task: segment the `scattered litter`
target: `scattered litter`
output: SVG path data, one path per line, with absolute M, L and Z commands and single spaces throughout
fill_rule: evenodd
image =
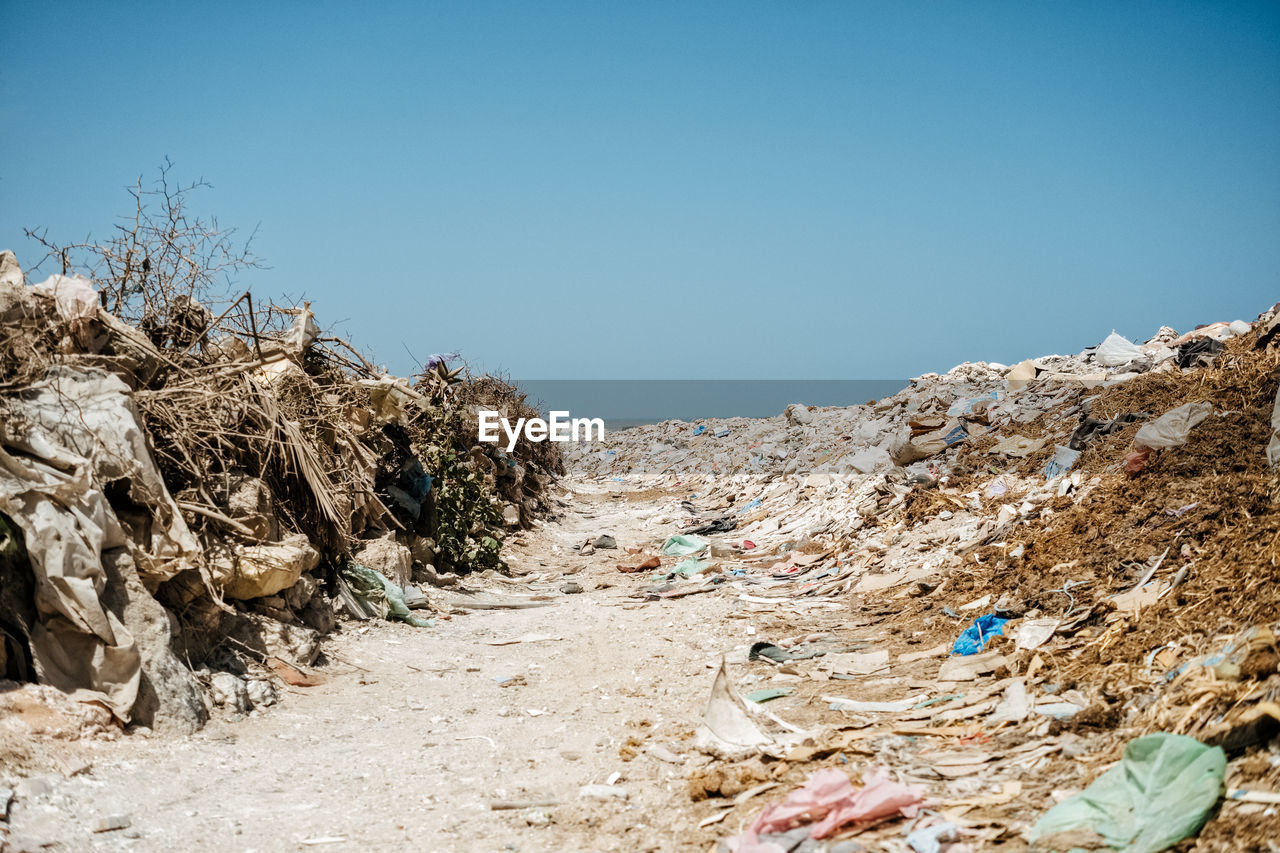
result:
M 635 573 L 661 567 L 661 559 L 657 556 L 652 556 L 637 564 L 630 566 L 619 563 L 617 567 L 620 572 L 627 573 Z
M 1047 442 L 1043 439 L 1033 439 L 1018 435 L 1013 435 L 1000 440 L 990 449 L 990 453 L 1019 458 L 1028 456 L 1040 450 Z
M 945 841 L 950 842 L 958 840 L 958 826 L 950 822 L 945 822 L 916 830 L 907 835 L 906 843 L 916 853 L 941 853 L 941 842 Z
M 1066 446 L 1057 445 L 1054 456 L 1050 459 L 1045 468 L 1044 475 L 1046 480 L 1051 480 L 1068 472 L 1074 466 L 1080 455 L 1080 451 L 1072 449 Z
M 120 813 L 96 817 L 91 828 L 94 833 L 100 833 L 126 829 L 130 826 L 132 822 L 130 816 Z
M 579 798 L 604 801 L 613 800 L 620 800 L 625 801 L 629 799 L 629 790 L 615 785 L 601 784 L 589 784 L 581 787 L 578 794 Z
M 775 699 L 796 694 L 796 689 L 791 687 L 780 687 L 764 689 L 752 692 L 745 697 L 747 701 L 758 704 L 770 701 Z
M 1226 761 L 1223 751 L 1182 735 L 1160 733 L 1139 738 L 1127 744 L 1121 762 L 1098 777 L 1085 791 L 1051 808 L 1031 829 L 1031 839 L 1042 846 L 1055 847 L 1053 837 L 1086 829 L 1101 837 L 1109 846 L 1135 853 L 1157 853 L 1198 832 L 1222 795 Z
M 414 616 L 407 605 L 404 590 L 379 572 L 349 560 L 342 571 L 339 582 L 344 601 L 350 610 L 362 612 L 366 618 L 373 616 L 405 622 L 416 627 L 433 627 L 433 622 Z
M 987 723 L 991 725 L 1003 722 L 1020 722 L 1026 719 L 1030 715 L 1032 707 L 1025 680 L 1020 678 L 1014 680 L 1004 691 L 1001 698 L 993 710 L 986 718 Z
M 928 695 L 924 693 L 894 701 L 863 701 L 834 696 L 822 696 L 822 701 L 830 703 L 828 709 L 864 713 L 894 713 L 907 711 L 917 706 Z
M 1138 359 L 1143 358 L 1145 354 L 1142 349 L 1114 331 L 1098 346 L 1095 352 L 1095 357 L 1099 363 L 1109 367 L 1123 366 Z
M 783 801 L 766 805 L 738 842 L 748 850 L 761 849 L 756 846 L 767 840 L 767 836 L 786 832 L 798 826 L 810 826 L 809 837 L 816 839 L 827 838 L 851 824 L 898 816 L 914 817 L 923 801 L 923 790 L 916 786 L 908 786 L 892 781 L 882 769 L 867 771 L 861 788 L 854 787 L 848 775 L 842 770 L 829 768 L 813 773 L 802 787 L 791 792 Z
M 713 562 L 690 557 L 677 564 L 672 570 L 673 574 L 689 577 L 696 576 L 712 566 Z
M 700 552 L 706 549 L 709 543 L 704 539 L 698 536 L 677 534 L 670 537 L 664 544 L 661 550 L 664 555 L 675 556 L 689 556 Z
M 1059 628 L 1062 620 L 1047 618 L 1025 619 L 1018 623 L 1012 635 L 1018 650 L 1034 650 L 1040 647 L 1050 639 Z
M 757 748 L 773 743 L 773 739 L 764 733 L 751 718 L 728 676 L 726 663 L 722 657 L 714 680 L 702 722 L 696 733 L 696 744 L 700 749 L 730 760 L 755 752 Z
M 993 651 L 982 653 L 970 653 L 966 655 L 955 655 L 946 659 L 942 664 L 937 677 L 939 681 L 966 681 L 973 680 L 980 675 L 992 672 L 1007 664 L 1006 658 L 998 652 Z
M 989 613 L 977 619 L 959 635 L 952 647 L 952 654 L 961 655 L 973 655 L 982 651 L 987 643 L 992 639 L 1003 635 L 1003 626 L 1011 620 Z
M 1134 438 L 1135 445 L 1158 449 L 1178 447 L 1186 443 L 1193 428 L 1205 420 L 1213 411 L 1212 405 L 1206 401 L 1179 406 L 1140 428 Z

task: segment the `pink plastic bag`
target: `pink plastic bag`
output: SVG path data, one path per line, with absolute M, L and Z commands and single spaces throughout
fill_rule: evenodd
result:
M 898 814 L 913 818 L 923 800 L 922 789 L 893 782 L 882 768 L 866 773 L 863 787 L 855 788 L 846 774 L 839 769 L 829 768 L 815 772 L 801 788 L 794 790 L 781 802 L 767 805 L 745 833 L 738 840 L 736 853 L 780 853 L 780 846 L 759 839 L 760 835 L 784 832 L 797 826 L 812 823 L 811 838 L 818 839 L 828 837 L 852 823 L 872 821 Z

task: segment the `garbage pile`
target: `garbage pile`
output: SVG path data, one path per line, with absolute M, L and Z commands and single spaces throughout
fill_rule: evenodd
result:
M 96 284 L 78 275 L 55 275 L 29 286 L 11 251 L 0 253 L 0 664 L 4 679 L 44 684 L 107 708 L 118 722 L 190 730 L 207 718 L 207 698 L 238 711 L 273 702 L 276 679 L 303 684 L 338 613 L 428 624 L 432 604 L 416 583 L 446 583 L 453 574 L 504 568 L 501 547 L 505 532 L 527 526 L 548 507 L 547 487 L 563 469 L 558 453 L 525 444 L 511 454 L 475 444 L 475 410 L 482 406 L 531 416 L 519 391 L 492 377 L 468 378 L 438 357 L 412 381 L 385 374 L 339 337 L 324 337 L 309 306 L 256 309 L 247 293 L 218 316 L 186 292 L 169 292 L 132 324 L 105 308 Z
M 1280 584 L 1280 350 L 1278 305 L 1251 322 L 1216 323 L 1181 334 L 1167 327 L 1140 345 L 1114 334 L 1078 355 L 1036 358 L 1011 366 L 977 363 L 919 377 L 894 396 L 845 409 L 793 405 L 776 418 L 668 422 L 621 431 L 569 451 L 569 470 L 624 490 L 674 495 L 660 517 L 671 535 L 619 563 L 619 571 L 647 573 L 637 597 L 656 602 L 713 591 L 732 597 L 742 616 L 769 616 L 791 636 L 754 637 L 729 655 L 735 681 L 759 687 L 743 699 L 718 683 L 706 708 L 713 764 L 690 778 L 690 795 L 720 807 L 702 822 L 711 828 L 772 787 L 782 799 L 741 817 L 721 849 L 752 851 L 847 849 L 878 842 L 892 849 L 956 851 L 1014 840 L 1045 850 L 1104 847 L 1160 851 L 1199 830 L 1201 849 L 1240 849 L 1272 840 L 1280 797 Z

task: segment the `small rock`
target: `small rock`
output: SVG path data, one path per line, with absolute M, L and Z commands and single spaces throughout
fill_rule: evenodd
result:
M 594 540 L 593 545 L 595 549 L 615 549 L 617 546 L 615 538 L 607 534 L 602 534 Z
M 124 814 L 112 814 L 97 817 L 92 824 L 92 831 L 98 833 L 119 830 L 128 828 L 131 824 L 131 820 L 129 816 Z
M 255 707 L 263 707 L 275 704 L 278 698 L 277 689 L 272 682 L 264 680 L 254 680 L 248 682 L 246 686 L 246 692 L 250 702 Z
M 630 797 L 627 789 L 618 786 L 595 784 L 589 784 L 581 787 L 579 791 L 579 797 L 589 799 L 605 801 L 615 799 L 626 801 Z
M 523 813 L 523 817 L 527 824 L 531 826 L 546 826 L 550 824 L 552 820 L 552 816 L 550 812 L 544 809 L 534 808 L 528 810 Z
M 242 713 L 247 712 L 250 706 L 249 697 L 247 686 L 243 680 L 231 673 L 223 672 L 218 672 L 213 674 L 210 680 L 210 694 L 214 703 Z
M 805 404 L 792 404 L 787 406 L 784 412 L 786 419 L 793 425 L 804 425 L 812 423 L 814 416 Z
M 648 752 L 656 759 L 669 763 L 678 765 L 683 764 L 683 759 L 678 755 L 667 748 L 659 744 L 653 744 L 648 747 Z
M 378 572 L 402 587 L 408 584 L 411 580 L 413 557 L 409 548 L 398 543 L 392 534 L 388 534 L 385 538 L 366 541 L 360 550 L 353 555 L 354 561 Z
M 81 775 L 86 774 L 92 770 L 93 766 L 93 762 L 85 758 L 75 757 L 68 760 L 64 761 L 62 766 L 64 774 L 67 778 L 71 778 Z M 144 730 L 150 735 L 150 730 L 143 727 L 137 727 Z M 139 732 L 135 731 L 131 733 L 136 736 Z
M 20 801 L 32 800 L 47 796 L 52 793 L 53 787 L 49 780 L 41 777 L 30 777 L 18 782 L 13 792 Z

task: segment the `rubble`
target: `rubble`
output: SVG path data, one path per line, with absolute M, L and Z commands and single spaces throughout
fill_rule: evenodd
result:
M 12 252 L 0 253 L 0 375 L 0 531 L 3 535 L 0 662 L 4 676 L 54 686 L 77 700 L 105 705 L 117 723 L 189 732 L 204 723 L 207 703 L 239 712 L 275 702 L 273 679 L 312 664 L 344 598 L 381 603 L 356 605 L 360 613 L 428 625 L 408 608 L 432 609 L 432 597 L 416 587 L 477 570 L 503 569 L 501 543 L 509 531 L 525 529 L 550 506 L 546 488 L 563 469 L 559 456 L 525 442 L 509 453 L 476 445 L 473 419 L 481 406 L 532 413 L 514 387 L 491 377 L 470 378 L 441 359 L 411 381 L 382 373 L 342 339 L 324 336 L 310 305 L 259 308 L 246 293 L 217 315 L 191 291 L 156 276 L 145 281 L 146 299 L 129 283 L 61 274 L 29 286 Z
M 1226 745 L 1227 783 L 1268 796 L 1280 786 L 1276 717 L 1268 712 L 1280 695 L 1280 657 L 1275 646 L 1280 591 L 1273 579 L 1280 541 L 1276 460 L 1280 351 L 1260 336 L 1275 328 L 1273 308 L 1253 322 L 1214 323 L 1181 336 L 1165 326 L 1143 344 L 1112 337 L 1076 355 L 1040 357 L 1010 367 L 977 362 L 918 377 L 894 396 L 851 407 L 790 406 L 777 418 L 673 421 L 633 428 L 569 447 L 569 471 L 623 493 L 668 494 L 646 548 L 668 554 L 635 597 L 655 605 L 694 593 L 717 593 L 736 602 L 743 616 L 766 615 L 830 637 L 813 645 L 756 644 L 733 653 L 718 682 L 759 684 L 770 708 L 811 734 L 805 746 L 787 751 L 743 713 L 721 714 L 737 726 L 700 780 L 753 757 L 765 760 L 765 776 L 803 791 L 802 767 L 811 772 L 843 754 L 842 773 L 874 767 L 846 750 L 855 736 L 864 756 L 902 758 L 889 774 L 902 783 L 932 780 L 928 795 L 949 820 L 915 826 L 914 844 L 943 851 L 1031 837 L 1034 802 L 1049 810 L 1052 789 L 1079 791 L 1142 736 Z M 1162 849 L 1200 827 L 1204 849 L 1217 849 L 1235 826 L 1252 833 L 1254 811 L 1214 810 L 1218 792 L 1196 806 L 1161 806 L 1141 832 L 1140 849 Z M 886 825 L 838 836 L 869 844 L 912 833 Z M 793 849 L 799 838 L 729 840 L 727 849 Z M 670 571 L 683 554 L 706 552 L 715 564 L 695 575 Z M 886 666 L 824 666 L 822 659 L 868 656 L 871 643 Z M 1131 827 L 1092 827 L 1118 845 Z M 934 757 L 925 742 L 953 745 L 954 757 Z M 697 783 L 694 798 L 714 800 L 716 786 Z M 1023 807 L 1014 807 L 1006 786 L 1021 786 Z

